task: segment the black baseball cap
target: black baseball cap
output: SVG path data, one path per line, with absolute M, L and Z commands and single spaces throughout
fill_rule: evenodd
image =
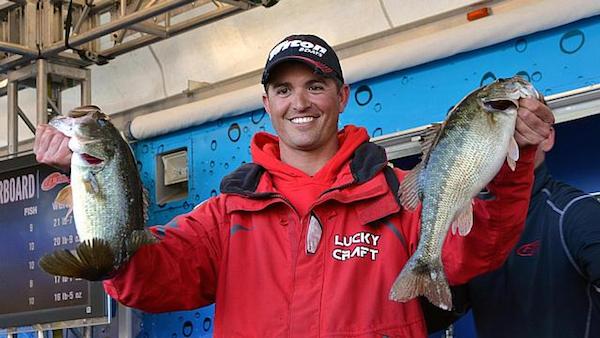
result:
M 322 39 L 314 35 L 292 35 L 287 37 L 280 42 L 270 51 L 263 73 L 261 82 L 264 86 L 268 83 L 270 72 L 279 64 L 286 61 L 297 61 L 302 62 L 310 66 L 318 73 L 324 76 L 336 78 L 344 83 L 342 72 L 338 57 L 332 47 Z

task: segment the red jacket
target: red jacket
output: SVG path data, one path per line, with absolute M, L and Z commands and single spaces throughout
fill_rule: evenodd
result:
M 388 300 L 390 287 L 410 255 L 416 249 L 419 236 L 419 210 L 409 212 L 399 207 L 382 171 L 387 162 L 383 148 L 364 141 L 369 137 L 363 129 L 347 127 L 340 134 L 341 151 L 324 167 L 328 173 L 318 173 L 312 178 L 333 183 L 325 191 L 306 185 L 307 195 L 316 197 L 307 207 L 295 208 L 289 200 L 296 200 L 303 185 L 298 183 L 295 192 L 283 191 L 295 179 L 284 177 L 286 170 L 300 182 L 311 180 L 279 162 L 276 137 L 259 133 L 253 140 L 253 157 L 258 164 L 245 164 L 222 181 L 222 194 L 205 202 L 188 214 L 177 217 L 167 226 L 153 228 L 162 238 L 160 243 L 142 247 L 113 279 L 105 282 L 105 289 L 114 298 L 126 305 L 151 312 L 193 309 L 216 302 L 215 337 L 426 337 L 426 328 L 418 300 L 401 303 Z M 505 166 L 488 187 L 495 199 L 488 201 L 477 200 L 474 207 L 475 221 L 472 232 L 466 237 L 448 235 L 443 250 L 443 261 L 450 284 L 463 284 L 476 275 L 495 269 L 502 264 L 521 233 L 526 216 L 533 175 L 533 149 L 524 149 L 515 173 Z M 307 228 L 311 213 L 322 223 L 323 233 L 315 254 L 308 254 L 305 248 Z M 395 169 L 400 181 L 405 173 Z M 307 201 L 295 201 L 299 206 Z

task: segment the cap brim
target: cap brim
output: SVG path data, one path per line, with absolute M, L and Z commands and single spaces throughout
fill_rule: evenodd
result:
M 285 62 L 294 61 L 301 62 L 309 66 L 320 73 L 325 76 L 338 77 L 335 71 L 329 67 L 323 64 L 309 58 L 295 55 L 283 57 L 275 62 L 269 65 L 268 69 L 265 69 L 261 83 L 266 85 L 273 69 L 277 66 Z

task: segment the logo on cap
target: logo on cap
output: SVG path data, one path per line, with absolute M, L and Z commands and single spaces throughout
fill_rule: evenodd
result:
M 272 49 L 269 55 L 269 61 L 271 61 L 276 55 L 285 50 L 291 47 L 294 48 L 298 48 L 298 52 L 303 52 L 313 54 L 322 57 L 327 51 L 327 49 L 317 44 L 308 41 L 300 40 L 287 40 L 281 42 Z

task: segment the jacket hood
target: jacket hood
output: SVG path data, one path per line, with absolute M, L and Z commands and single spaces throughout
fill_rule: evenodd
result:
M 251 150 L 253 161 L 266 169 L 274 178 L 289 181 L 310 176 L 300 170 L 281 161 L 280 157 L 279 140 L 277 136 L 264 132 L 260 132 L 255 135 L 251 144 Z M 350 159 L 358 147 L 369 139 L 366 129 L 357 127 L 352 125 L 348 125 L 338 132 L 339 149 L 335 155 L 313 176 L 313 179 L 329 183 L 333 181 L 342 168 Z

